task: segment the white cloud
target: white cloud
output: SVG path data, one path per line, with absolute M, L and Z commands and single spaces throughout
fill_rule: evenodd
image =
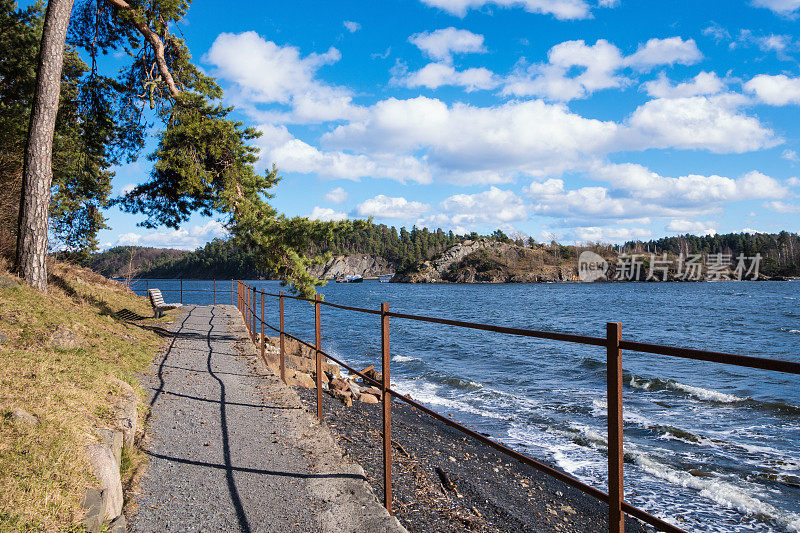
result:
M 413 152 L 424 150 L 427 164 L 432 166 L 443 179 L 466 172 L 474 176 L 484 172 L 485 177 L 496 183 L 521 172 L 536 175 L 559 171 L 577 164 L 593 154 L 607 151 L 617 132 L 616 123 L 584 118 L 569 112 L 565 106 L 548 104 L 537 100 L 507 103 L 494 107 L 477 107 L 461 103 L 450 106 L 436 99 L 419 97 L 408 100 L 389 99 L 376 103 L 370 110 L 366 119 L 339 126 L 322 137 L 323 144 L 334 148 L 376 153 L 391 151 Z
M 351 33 L 354 33 L 361 29 L 361 24 L 353 21 L 344 21 L 343 24 L 346 29 Z
M 692 174 L 675 178 L 662 176 L 639 164 L 617 164 L 598 167 L 592 173 L 594 178 L 608 182 L 617 189 L 634 198 L 656 201 L 661 205 L 676 207 L 711 205 L 725 202 L 758 199 L 783 199 L 789 191 L 776 180 L 757 171 L 751 171 L 736 179 L 716 175 L 706 176 Z
M 795 150 L 787 149 L 781 153 L 781 158 L 793 162 L 800 162 L 800 157 Z M 796 179 L 795 177 L 791 179 Z
M 525 220 L 529 217 L 526 208 L 521 198 L 511 191 L 503 190 L 496 187 L 491 188 L 481 193 L 469 194 L 459 194 L 451 196 L 441 202 L 440 207 L 443 211 L 455 225 L 470 225 L 488 223 L 508 223 L 514 221 Z
M 334 63 L 342 56 L 337 49 L 332 47 L 323 54 L 311 53 L 303 58 L 298 48 L 289 45 L 281 46 L 260 36 L 256 32 L 250 31 L 239 34 L 221 33 L 215 40 L 204 59 L 216 67 L 216 75 L 237 84 L 233 97 L 251 104 L 278 104 L 292 107 L 292 113 L 273 113 L 273 118 L 297 122 L 312 122 L 336 120 L 352 117 L 358 114 L 359 108 L 352 103 L 352 94 L 348 89 L 328 85 L 316 79 L 316 73 L 321 67 Z
M 701 236 L 708 235 L 712 236 L 716 234 L 715 224 L 711 222 L 692 221 L 681 219 L 671 220 L 665 229 L 670 232 L 681 234 L 691 234 Z
M 739 108 L 746 103 L 746 98 L 740 95 L 724 94 L 713 96 L 699 96 L 667 99 L 663 98 L 651 100 L 637 108 L 628 120 L 628 141 L 632 147 L 649 148 L 663 148 L 702 149 L 717 153 L 740 153 L 774 146 L 780 142 L 771 130 L 764 127 L 757 118 L 745 115 Z
M 358 205 L 356 209 L 359 215 L 364 216 L 372 216 L 381 219 L 385 218 L 408 219 L 416 218 L 430 210 L 430 205 L 415 201 L 409 201 L 402 197 L 390 197 L 381 194 L 365 201 Z
M 590 18 L 590 8 L 587 2 L 583 0 L 422 0 L 422 2 L 430 6 L 439 8 L 457 16 L 463 17 L 469 9 L 479 9 L 485 5 L 491 4 L 507 8 L 520 7 L 531 13 L 550 14 L 561 20 Z M 613 7 L 617 4 L 616 0 L 601 0 L 598 7 Z
M 619 73 L 623 68 L 630 67 L 641 70 L 648 70 L 657 65 L 692 64 L 703 58 L 693 40 L 684 41 L 680 36 L 664 39 L 652 39 L 640 46 L 638 51 L 626 58 L 616 46 L 603 39 L 598 40 L 594 45 L 587 45 L 583 40 L 567 41 L 553 46 L 548 53 L 548 62 L 530 65 L 520 63 L 504 84 L 503 94 L 519 96 L 540 96 L 555 101 L 568 101 L 579 98 L 584 98 L 599 90 L 620 87 L 631 82 Z
M 766 75 L 762 74 L 756 76 L 744 84 L 745 90 L 756 95 L 759 100 L 764 103 L 775 106 L 781 106 L 789 104 L 800 104 L 800 78 L 791 78 L 783 74 L 777 75 Z
M 702 59 L 702 55 L 693 39 L 685 40 L 678 36 L 664 39 L 650 39 L 645 44 L 640 46 L 637 52 L 625 59 L 625 64 L 637 69 L 646 70 L 658 65 L 671 65 L 675 64 L 690 65 L 697 63 Z
M 214 238 L 224 238 L 228 236 L 228 232 L 220 222 L 212 220 L 204 224 L 183 228 L 143 233 L 130 232 L 119 235 L 116 242 L 107 244 L 112 245 L 130 245 L 193 250 L 203 245 Z
M 800 178 L 796 177 L 791 177 L 786 180 L 787 185 L 791 187 L 800 187 Z
M 800 206 L 794 205 L 779 201 L 772 201 L 764 204 L 764 206 L 770 209 L 780 213 L 795 213 L 800 212 Z
M 659 77 L 655 80 L 644 83 L 643 87 L 650 96 L 658 98 L 683 98 L 687 97 L 718 94 L 724 89 L 725 85 L 715 73 L 702 71 L 689 81 L 674 85 L 669 81 L 664 72 L 660 73 Z
M 336 188 L 332 189 L 325 195 L 324 199 L 330 202 L 338 204 L 346 201 L 349 195 L 341 186 Z
M 398 77 L 393 77 L 392 82 L 411 88 L 420 86 L 435 89 L 446 85 L 463 87 L 469 92 L 477 90 L 487 90 L 496 88 L 501 82 L 492 72 L 485 68 L 471 68 L 461 71 L 454 69 L 451 65 L 443 63 L 430 63 L 421 69 Z
M 769 9 L 777 14 L 793 18 L 797 13 L 800 8 L 800 0 L 751 0 L 751 3 L 755 6 Z
M 326 221 L 341 221 L 347 219 L 347 214 L 343 212 L 338 212 L 333 209 L 315 206 L 312 211 L 307 217 L 311 220 Z
M 599 226 L 589 226 L 587 227 L 577 227 L 573 228 L 567 238 L 572 237 L 573 240 L 579 242 L 621 243 L 633 240 L 639 240 L 647 238 L 651 236 L 652 232 L 648 229 L 640 228 L 605 227 Z
M 712 24 L 712 25 L 702 30 L 702 35 L 708 36 L 712 38 L 718 43 L 725 41 L 730 41 L 731 37 L 730 33 L 724 28 L 716 24 Z
M 520 66 L 506 81 L 503 94 L 519 96 L 528 96 L 532 95 L 543 96 L 556 101 L 567 101 L 577 98 L 583 98 L 597 90 L 622 86 L 625 80 L 615 72 L 622 67 L 623 59 L 618 47 L 601 38 L 593 45 L 587 45 L 583 40 L 567 41 L 554 46 L 548 51 L 548 63 L 532 65 L 526 68 Z M 574 76 L 568 74 L 576 67 L 583 68 L 582 72 Z
M 335 179 L 346 179 L 357 181 L 366 177 L 392 179 L 401 182 L 412 181 L 420 183 L 430 183 L 432 179 L 430 169 L 422 162 L 412 155 L 398 155 L 387 151 L 369 154 L 354 154 L 341 151 L 323 151 L 294 137 L 282 126 L 261 125 L 257 128 L 266 133 L 255 141 L 261 150 L 260 169 L 275 163 L 281 172 L 294 172 L 306 174 L 315 174 L 321 177 Z
M 130 183 L 132 184 L 127 184 L 122 187 L 120 191 L 120 195 L 126 195 L 133 191 L 135 189 L 136 185 L 137 184 Z
M 574 190 L 565 190 L 563 180 L 551 178 L 543 182 L 533 182 L 522 190 L 535 201 L 531 209 L 537 214 L 555 217 L 562 217 L 575 220 L 584 220 L 596 218 L 613 219 L 636 216 L 645 212 L 638 203 L 622 198 L 614 198 L 610 195 L 609 190 L 603 187 L 584 187 Z
M 434 60 L 448 63 L 452 62 L 452 54 L 457 53 L 485 53 L 484 36 L 468 31 L 449 27 L 431 32 L 423 32 L 415 34 L 409 37 L 409 42 L 415 45 L 426 55 Z

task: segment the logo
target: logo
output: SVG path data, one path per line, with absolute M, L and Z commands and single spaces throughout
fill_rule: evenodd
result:
M 606 260 L 597 253 L 588 250 L 582 252 L 579 257 L 578 265 L 579 277 L 582 282 L 593 282 L 604 276 L 608 270 L 609 266 Z

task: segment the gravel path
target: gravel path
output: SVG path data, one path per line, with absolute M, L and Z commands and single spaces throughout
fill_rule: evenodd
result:
M 138 508 L 132 520 L 133 531 L 264 531 L 297 532 L 320 531 L 404 532 L 395 518 L 389 517 L 366 482 L 362 468 L 342 458 L 341 452 L 327 431 L 304 410 L 297 394 L 278 380 L 261 363 L 247 337 L 239 312 L 232 306 L 187 306 L 174 325 L 175 338 L 166 352 L 157 359 L 143 384 L 151 394 L 151 415 L 145 447 L 150 457 L 137 499 Z

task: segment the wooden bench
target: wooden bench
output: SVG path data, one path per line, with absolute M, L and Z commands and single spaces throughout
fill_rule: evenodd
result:
M 154 310 L 155 318 L 160 318 L 163 314 L 164 311 L 177 308 L 182 306 L 182 303 L 165 304 L 161 291 L 158 289 L 148 289 L 148 294 L 150 302 Z

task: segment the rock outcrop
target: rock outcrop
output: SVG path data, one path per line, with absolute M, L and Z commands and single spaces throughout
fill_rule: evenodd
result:
M 515 244 L 486 239 L 472 241 L 467 240 L 450 248 L 434 259 L 420 263 L 412 270 L 397 276 L 393 281 L 415 283 L 525 283 L 573 280 L 577 277 L 576 261 L 555 261 L 552 255 L 544 248 L 525 248 Z
M 355 275 L 360 275 L 364 277 L 373 277 L 394 273 L 394 267 L 384 258 L 377 255 L 367 254 L 337 255 L 324 264 L 312 266 L 308 271 L 314 276 L 321 279 L 331 280 L 342 276 Z

